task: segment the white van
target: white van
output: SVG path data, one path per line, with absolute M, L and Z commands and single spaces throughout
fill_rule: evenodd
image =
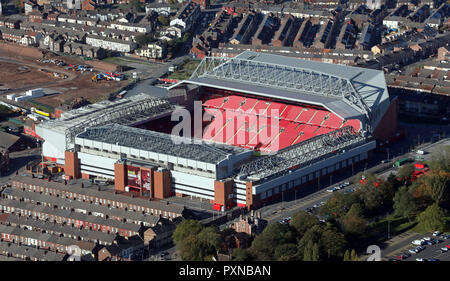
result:
M 413 246 L 414 245 L 416 245 L 420 246 L 424 244 L 424 241 L 419 240 L 416 240 L 412 241 Z

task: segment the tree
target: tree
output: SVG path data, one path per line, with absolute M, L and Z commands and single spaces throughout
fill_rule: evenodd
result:
M 252 256 L 251 255 L 247 250 L 240 248 L 234 248 L 232 252 L 232 260 L 235 261 L 250 261 L 252 260 Z
M 169 21 L 168 17 L 161 15 L 159 16 L 158 17 L 158 22 L 163 26 L 168 26 L 170 22 Z
M 312 250 L 311 259 L 313 261 L 319 261 L 320 257 L 319 247 L 318 243 L 314 243 L 313 246 Z
M 298 257 L 297 252 L 297 245 L 293 243 L 288 243 L 280 245 L 275 249 L 274 254 L 274 260 L 279 261 L 291 261 L 302 260 Z
M 152 34 L 140 34 L 136 36 L 135 40 L 136 42 L 141 48 L 146 46 L 154 40 L 154 35 Z
M 321 254 L 326 257 L 330 259 L 334 259 L 339 260 L 343 257 L 345 248 L 346 248 L 347 244 L 344 234 L 340 232 L 335 228 L 327 227 L 322 233 L 320 240 L 320 246 L 322 250 Z
M 204 256 L 202 252 L 201 241 L 196 236 L 201 232 L 203 227 L 199 221 L 193 220 L 183 220 L 176 228 L 172 236 L 175 244 L 178 249 L 183 260 L 194 261 L 199 261 L 203 260 Z
M 145 4 L 140 2 L 139 0 L 131 0 L 129 3 L 130 7 L 134 8 L 138 12 L 144 12 L 145 10 Z
M 362 216 L 362 210 L 360 204 L 355 203 L 357 204 L 353 204 L 349 211 L 341 221 L 341 224 L 343 229 L 345 233 L 350 235 L 351 236 L 360 236 L 364 234 L 365 234 L 367 227 L 367 223 L 366 219 Z
M 200 222 L 196 220 L 183 220 L 176 228 L 172 236 L 175 244 L 179 244 L 190 235 L 197 235 L 202 230 L 202 226 Z
M 283 244 L 295 242 L 295 237 L 294 233 L 288 225 L 277 223 L 273 223 L 268 225 L 260 235 L 256 236 L 251 246 L 251 250 L 257 257 L 258 260 L 273 260 L 275 250 L 278 246 Z
M 450 145 L 441 145 L 434 150 L 431 155 L 431 160 L 429 164 L 431 170 L 439 170 L 447 172 L 450 172 Z
M 424 179 L 424 183 L 429 187 L 432 199 L 438 204 L 440 204 L 449 199 L 450 179 L 450 174 L 439 170 L 434 172 L 427 174 Z
M 355 250 L 353 248 L 350 255 L 350 260 L 353 261 L 358 261 L 358 257 Z
M 322 233 L 324 229 L 321 225 L 315 225 L 308 230 L 299 241 L 297 246 L 298 248 L 298 255 L 304 258 L 305 258 L 305 256 L 309 259 L 312 253 L 312 249 L 313 243 L 319 243 Z
M 316 225 L 320 224 L 320 223 L 319 219 L 315 216 L 308 213 L 304 211 L 300 211 L 300 212 L 295 213 L 292 217 L 290 225 L 296 230 L 299 236 L 303 236 L 309 228 L 310 229 L 312 226 Z
M 345 215 L 347 211 L 350 207 L 352 204 L 357 202 L 358 198 L 352 194 L 348 194 L 340 193 L 341 192 L 333 194 L 333 195 L 320 209 L 320 214 L 327 216 L 330 218 L 337 218 Z
M 17 8 L 20 12 L 22 10 L 21 3 L 21 1 L 19 0 L 14 0 L 14 4 L 15 8 Z
M 400 179 L 409 178 L 411 176 L 415 169 L 415 168 L 413 164 L 408 164 L 401 166 L 398 170 L 397 177 L 402 178 Z
M 217 250 L 219 250 L 223 244 L 222 236 L 220 234 L 217 229 L 218 228 L 212 227 L 207 227 L 205 228 L 204 228 L 198 233 L 197 238 L 201 248 L 203 257 L 215 254 Z
M 418 219 L 419 225 L 421 225 L 424 230 L 431 231 L 439 230 L 440 231 L 444 231 L 444 230 L 446 226 L 446 221 L 445 212 L 438 204 L 434 203 L 426 209 L 426 210 L 419 214 Z
M 415 198 L 413 196 L 408 190 L 406 186 L 403 186 L 396 192 L 393 200 L 394 202 L 394 215 L 397 216 L 402 217 L 406 217 L 410 220 L 415 216 L 417 212 L 419 207 L 417 203 Z
M 350 253 L 349 250 L 346 250 L 343 258 L 343 261 L 351 261 Z

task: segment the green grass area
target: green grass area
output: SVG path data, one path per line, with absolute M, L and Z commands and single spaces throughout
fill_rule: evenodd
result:
M 49 113 L 54 113 L 54 107 L 53 107 L 49 105 L 43 104 L 33 100 L 27 100 L 27 103 L 31 104 L 34 107 L 39 110 Z
M 110 95 L 106 95 L 104 96 L 98 96 L 87 99 L 87 101 L 91 103 L 92 104 L 107 100 L 109 96 Z
M 413 228 L 417 223 L 415 220 L 411 221 L 410 221 L 406 218 L 402 217 L 398 218 L 390 216 L 387 217 L 377 222 L 372 224 L 373 229 L 380 232 L 381 233 L 385 232 L 387 235 L 389 227 L 389 230 L 390 236 L 394 236 L 402 233 L 408 230 Z
M 413 229 L 412 227 L 412 231 L 416 232 L 420 234 L 424 234 L 434 230 L 425 229 L 419 224 L 417 224 Z M 450 232 L 450 216 L 447 216 L 446 219 L 447 220 L 446 229 L 445 228 L 444 232 Z
M 195 70 L 200 63 L 202 61 L 198 60 L 186 60 L 186 61 L 179 65 L 177 70 L 169 75 L 168 76 L 167 78 L 170 79 L 184 80 L 189 79 L 189 78 Z

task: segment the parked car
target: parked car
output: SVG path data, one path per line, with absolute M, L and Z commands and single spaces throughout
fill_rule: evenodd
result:
M 438 244 L 443 242 L 444 241 L 437 239 L 432 240 L 436 243 L 434 244 Z
M 334 187 L 330 189 L 327 189 L 327 193 L 328 192 L 332 193 L 336 191 L 335 187 Z
M 416 240 L 412 241 L 412 244 L 415 245 L 423 245 L 424 243 L 424 241 L 420 240 Z
M 425 259 L 421 258 L 416 258 L 416 261 L 425 261 Z
M 441 260 L 434 258 L 430 258 L 432 259 L 428 259 L 428 261 L 439 261 Z
M 414 254 L 418 253 L 417 249 L 412 249 L 408 250 L 410 252 L 408 253 Z
M 439 231 L 435 231 L 432 235 L 433 236 L 439 236 L 441 233 Z
M 450 249 L 450 244 L 447 244 L 445 247 L 448 249 Z
M 429 237 L 424 237 L 423 240 L 428 241 L 432 239 Z
M 442 247 L 440 250 L 443 252 L 447 252 L 449 249 L 445 247 Z

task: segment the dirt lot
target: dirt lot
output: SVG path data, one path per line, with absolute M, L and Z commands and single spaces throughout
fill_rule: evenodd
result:
M 0 49 L 0 65 L 3 75 L 0 75 L 0 83 L 4 87 L 10 88 L 12 90 L 2 93 L 3 96 L 10 93 L 21 93 L 27 90 L 39 87 L 58 92 L 60 94 L 55 94 L 36 99 L 37 102 L 56 107 L 62 104 L 67 103 L 78 97 L 83 97 L 91 102 L 95 102 L 106 98 L 110 93 L 119 89 L 127 85 L 129 81 L 106 81 L 92 82 L 91 77 L 98 72 L 82 72 L 66 70 L 65 67 L 59 67 L 51 63 L 42 63 L 36 60 L 36 57 L 29 57 L 21 56 L 4 49 Z M 90 62 L 62 56 L 57 56 L 53 55 L 46 55 L 45 58 L 61 60 L 68 64 L 88 64 Z M 53 76 L 53 71 L 66 75 L 67 79 L 58 78 Z
M 26 86 L 30 86 L 47 82 L 56 81 L 60 79 L 38 70 L 38 68 L 9 62 L 0 61 L 0 68 L 2 71 L 2 75 L 0 75 L 0 83 L 7 87 L 12 89 L 21 88 Z

